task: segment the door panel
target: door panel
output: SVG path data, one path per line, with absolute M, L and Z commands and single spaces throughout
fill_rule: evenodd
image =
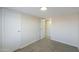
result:
M 46 36 L 45 31 L 46 31 L 45 26 L 46 26 L 45 23 L 45 19 L 42 19 L 41 22 L 41 39 L 45 38 L 45 34 Z
M 3 49 L 6 51 L 13 51 L 17 49 L 20 45 L 20 39 L 21 41 L 20 36 L 21 38 L 20 33 L 21 35 L 20 30 L 21 30 L 20 27 L 20 14 L 18 14 L 18 13 L 11 10 L 5 9 L 4 9 L 3 13 L 4 11 L 3 17 L 4 15 L 4 26 L 3 24 L 4 29 L 4 33 L 3 37 L 4 35 L 3 44 Z

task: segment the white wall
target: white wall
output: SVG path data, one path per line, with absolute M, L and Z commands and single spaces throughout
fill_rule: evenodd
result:
M 72 14 L 68 15 L 58 16 L 53 17 L 52 22 L 52 24 L 50 26 L 50 31 L 49 29 L 51 39 L 54 40 L 64 43 L 74 46 L 79 47 L 79 14 Z
M 26 46 L 27 45 L 40 39 L 40 25 L 41 21 L 40 18 L 34 17 L 35 16 L 31 16 L 24 14 L 22 16 L 22 35 L 21 33 L 22 37 L 22 47 Z
M 33 42 L 34 42 L 40 39 L 40 18 L 39 18 L 25 14 L 21 13 L 20 12 L 5 8 L 3 8 L 3 10 L 2 14 L 3 12 L 2 17 L 3 17 L 2 22 L 2 30 L 3 28 L 2 33 L 2 45 L 3 49 L 2 47 L 3 51 L 15 51 L 15 50 L 25 46 L 32 43 Z
M 2 48 L 2 9 L 0 7 L 0 52 Z

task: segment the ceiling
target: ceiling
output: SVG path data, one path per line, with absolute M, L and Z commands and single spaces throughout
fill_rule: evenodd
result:
M 40 8 L 41 7 L 10 7 L 8 8 L 12 9 L 25 13 L 39 17 L 45 18 L 46 17 L 58 16 L 61 15 L 73 13 L 79 13 L 79 8 L 77 7 L 46 7 L 49 9 L 45 11 L 41 11 Z

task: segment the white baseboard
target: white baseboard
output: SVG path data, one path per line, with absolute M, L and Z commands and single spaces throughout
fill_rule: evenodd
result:
M 0 52 L 11 52 L 15 51 L 19 49 L 21 49 L 29 45 L 30 44 L 31 44 L 39 40 L 41 39 L 38 39 L 38 40 L 34 40 L 26 44 L 19 47 L 16 48 L 18 49 L 0 49 Z
M 79 50 L 79 47 L 76 48 Z
M 76 45 L 65 42 L 53 39 L 50 39 L 61 43 L 68 45 L 78 48 L 79 51 L 79 49 L 77 45 Z
M 21 49 L 39 40 L 35 40 L 30 42 L 24 45 L 23 45 L 17 49 Z M 40 39 L 39 39 L 40 40 Z
M 1 48 L 0 51 L 1 52 L 3 52 Z
M 1 52 L 11 52 L 10 49 L 2 49 Z

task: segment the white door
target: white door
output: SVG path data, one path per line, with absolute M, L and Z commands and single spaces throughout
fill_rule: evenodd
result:
M 0 52 L 2 49 L 2 8 L 0 8 Z
M 45 38 L 46 33 L 45 32 L 46 30 L 45 25 L 46 27 L 45 21 L 47 20 L 43 19 L 41 21 L 41 39 Z
M 20 27 L 21 29 L 20 24 L 21 26 L 20 20 L 21 22 L 20 18 L 20 14 L 11 10 L 5 9 L 3 11 L 3 50 L 6 51 L 13 51 L 17 49 L 20 45 L 21 37 L 21 32 L 19 31 L 21 31 Z

